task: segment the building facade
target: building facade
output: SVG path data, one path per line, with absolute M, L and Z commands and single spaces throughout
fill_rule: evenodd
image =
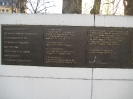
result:
M 11 0 L 0 0 L 0 13 L 12 13 Z
M 26 9 L 25 8 L 26 4 L 26 0 L 0 0 L 0 13 L 26 13 Z

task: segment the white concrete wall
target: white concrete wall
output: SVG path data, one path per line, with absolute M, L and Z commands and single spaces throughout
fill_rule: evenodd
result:
M 71 68 L 51 67 L 47 67 L 25 66 L 14 66 L 0 65 L 0 99 L 133 99 L 133 69 L 126 69 L 96 68 Z M 57 25 L 80 26 L 89 26 L 112 27 L 133 27 L 133 17 L 129 16 L 96 16 L 94 21 L 94 16 L 92 15 L 66 15 L 68 14 L 62 15 L 38 15 L 16 14 L 0 14 L 0 32 L 1 30 L 1 24 L 15 24 L 20 25 L 18 24 L 33 25 Z M 0 57 L 1 59 L 1 51 L 0 53 Z M 0 59 L 0 64 L 1 64 L 1 60 Z M 1 36 L 0 34 L 0 38 L 1 40 Z M 0 45 L 1 47 L 1 42 Z

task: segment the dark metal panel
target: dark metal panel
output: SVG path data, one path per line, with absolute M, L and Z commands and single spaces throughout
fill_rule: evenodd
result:
M 131 29 L 131 34 L 132 32 L 131 39 L 131 62 L 130 67 L 133 68 L 133 29 Z
M 2 64 L 11 65 L 35 65 L 40 66 L 38 65 L 43 65 L 43 56 L 42 52 L 43 38 L 43 32 L 41 27 L 39 26 L 34 26 L 18 25 L 14 25 L 10 26 L 6 25 L 7 26 L 2 26 Z
M 88 43 L 89 41 L 88 48 L 88 66 L 90 67 L 97 68 L 127 68 L 129 67 L 130 59 L 130 46 L 131 34 L 130 29 L 120 28 L 108 28 L 102 27 L 104 28 L 90 28 L 88 34 Z
M 71 67 L 104 68 L 132 68 L 133 66 L 133 45 L 132 47 L 133 41 L 133 34 L 131 37 L 131 30 L 126 28 L 118 28 L 96 27 L 87 27 L 65 26 L 46 26 L 24 25 L 3 25 L 2 28 L 2 64 L 11 65 L 22 65 L 41 66 L 62 67 Z
M 62 26 L 49 26 L 45 27 L 44 44 L 44 65 L 49 66 L 67 67 L 86 67 L 87 57 L 86 59 L 87 43 L 87 28 L 82 27 L 78 27 Z

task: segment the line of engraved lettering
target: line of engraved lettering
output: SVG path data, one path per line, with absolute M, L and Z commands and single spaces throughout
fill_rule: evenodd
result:
M 9 39 L 14 40 L 27 40 L 29 38 L 25 37 L 4 37 L 4 39 L 8 39 L 9 41 Z
M 97 61 L 89 61 L 89 64 L 97 64 L 101 65 L 99 64 L 104 65 L 109 65 L 111 63 L 107 62 Z
M 37 33 L 16 33 L 8 32 L 4 32 L 4 35 L 30 35 L 37 36 L 39 34 Z
M 31 52 L 27 50 L 28 51 L 16 50 L 4 50 L 5 53 L 22 53 L 27 54 L 31 53 Z
M 64 32 L 58 33 L 52 32 L 54 33 L 46 33 L 46 36 L 50 36 L 53 37 L 57 36 L 60 37 L 73 36 L 75 35 L 74 32 Z
M 91 29 L 90 32 L 97 32 L 95 31 L 100 32 L 105 32 L 105 30 L 95 30 Z
M 53 46 L 66 47 L 71 47 L 73 45 L 67 44 L 62 44 L 62 42 L 46 42 L 46 46 Z
M 39 34 L 37 33 L 24 33 L 24 35 L 33 35 L 37 36 Z
M 47 54 L 52 55 L 70 55 L 75 52 L 73 51 L 46 51 Z
M 31 62 L 31 60 L 27 60 L 17 59 L 4 59 L 4 61 L 13 62 Z
M 112 50 L 100 50 L 96 49 L 98 50 L 90 49 L 89 52 L 91 54 L 115 54 L 117 53 Z
M 55 38 L 46 37 L 47 40 L 69 40 L 71 38 L 59 38 L 55 37 Z
M 118 39 L 108 38 L 103 38 L 97 37 L 93 37 L 89 39 L 92 41 L 113 41 L 115 42 L 120 41 Z M 123 40 L 121 39 L 120 39 L 121 42 Z
M 24 33 L 17 33 L 7 32 L 7 35 L 24 35 Z
M 29 51 L 23 51 L 23 53 L 27 54 L 31 52 Z
M 94 29 L 96 30 L 92 29 L 91 28 L 90 32 L 106 32 L 107 31 L 111 33 L 113 32 L 117 32 L 120 33 L 124 31 L 118 30 L 111 30 L 113 29 L 109 30 L 100 30 L 96 29 L 98 30 Z
M 54 46 L 67 47 L 71 47 L 71 45 L 69 44 L 46 44 L 46 46 Z
M 108 39 L 109 38 L 118 40 L 116 39 L 124 39 L 124 37 L 119 36 L 115 35 L 111 36 L 113 35 L 90 35 L 91 38 L 103 38 Z
M 28 28 L 4 28 L 4 30 L 8 30 L 13 31 L 11 30 L 22 31 L 28 31 L 30 29 Z
M 114 46 L 119 46 L 121 44 L 115 44 L 107 43 L 109 44 L 103 43 L 90 43 L 90 45 L 100 45 L 104 46 L 102 45 Z
M 90 32 L 96 34 L 94 33 L 105 34 L 111 34 L 115 35 L 113 34 L 118 35 L 119 34 L 124 35 L 128 35 L 128 31 L 123 31 L 117 30 L 119 31 L 111 30 L 90 30 Z
M 52 28 L 54 29 L 48 28 L 47 27 L 46 31 L 62 31 L 62 29 Z
M 62 63 L 71 64 L 75 64 L 77 62 L 73 59 L 63 59 L 60 57 L 51 57 L 47 56 L 45 60 L 46 63 Z
M 18 49 L 18 46 L 4 46 L 4 48 L 13 48 Z
M 28 44 L 28 42 L 20 42 L 8 41 L 4 41 L 4 44 Z
M 14 50 L 9 51 L 12 53 L 22 53 L 24 51 Z
M 46 50 L 64 50 L 64 48 L 46 48 Z
M 46 59 L 50 58 L 51 59 L 61 59 L 61 57 L 58 57 L 46 56 Z
M 15 58 L 16 57 L 17 58 L 21 56 L 19 55 L 10 55 L 7 54 L 3 56 L 6 57 Z

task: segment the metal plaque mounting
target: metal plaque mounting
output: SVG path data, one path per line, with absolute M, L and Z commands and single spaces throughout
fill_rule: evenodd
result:
M 44 39 L 45 44 L 44 51 L 44 64 L 47 66 L 70 67 L 85 67 L 86 65 L 87 60 L 86 59 L 87 43 L 86 44 L 87 38 L 87 28 L 82 27 L 78 27 L 58 26 L 54 27 L 56 26 L 51 27 L 51 26 L 49 27 L 43 27 L 45 28 Z
M 88 38 L 89 45 L 88 46 L 88 63 L 89 67 L 100 68 L 125 68 L 129 67 L 130 57 L 129 58 L 130 51 L 130 47 L 131 33 L 129 29 L 117 28 L 108 28 L 102 27 L 104 28 L 91 28 L 89 29 Z
M 43 65 L 43 57 L 42 53 L 43 49 L 42 50 L 43 42 L 43 33 L 42 28 L 41 28 L 38 26 L 22 26 L 18 25 L 14 26 L 10 26 L 6 25 L 8 26 L 2 26 L 2 64 L 11 65 L 36 65 L 38 66 Z
M 38 66 L 59 67 L 65 67 L 98 68 L 133 68 L 133 40 L 132 29 L 128 28 L 121 28 L 115 27 L 117 28 L 109 27 L 90 27 L 68 26 L 54 26 L 34 25 L 2 25 L 2 31 L 1 35 L 2 39 L 2 64 L 7 65 L 21 65 Z

